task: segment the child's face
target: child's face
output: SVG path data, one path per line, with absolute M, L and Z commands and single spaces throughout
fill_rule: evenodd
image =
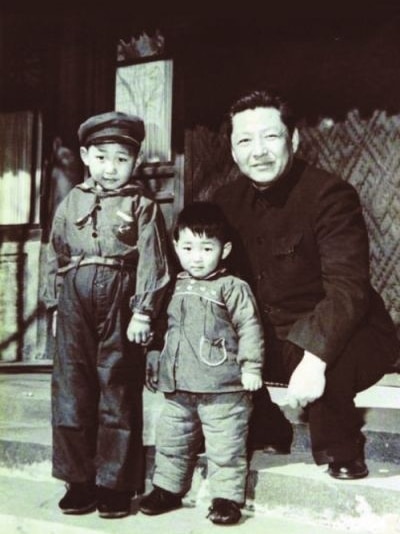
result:
M 111 143 L 104 143 L 96 145 L 91 145 L 87 148 L 81 146 L 80 151 L 82 160 L 88 168 L 93 179 L 105 189 L 111 190 L 118 189 L 129 181 L 134 171 L 136 162 L 136 157 L 133 149 L 128 145 L 113 142 Z
M 231 249 L 231 243 L 229 242 L 223 245 L 220 240 L 214 237 L 209 237 L 204 234 L 194 234 L 189 228 L 185 228 L 180 231 L 178 240 L 174 242 L 175 250 L 179 259 L 182 268 L 188 272 L 192 277 L 200 279 L 205 278 L 219 267 L 221 260 L 227 257 Z

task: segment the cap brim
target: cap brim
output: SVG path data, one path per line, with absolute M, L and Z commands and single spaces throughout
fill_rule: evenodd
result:
M 119 134 L 115 134 L 111 135 L 108 134 L 103 136 L 98 135 L 90 136 L 86 139 L 86 144 L 98 144 L 115 142 L 123 144 L 127 144 L 136 146 L 140 146 L 142 144 L 138 140 L 132 137 Z

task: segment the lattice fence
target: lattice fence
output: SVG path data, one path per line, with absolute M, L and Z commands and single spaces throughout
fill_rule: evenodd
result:
M 318 125 L 309 126 L 305 124 L 300 127 L 301 145 L 298 154 L 311 163 L 339 175 L 353 184 L 359 192 L 370 237 L 371 273 L 372 283 L 381 294 L 396 324 L 400 335 L 400 115 L 388 116 L 385 111 L 376 111 L 368 118 L 362 118 L 356 109 L 348 113 L 345 121 L 336 123 L 329 119 L 322 119 Z M 185 140 L 186 178 L 187 185 L 192 188 L 192 199 L 203 199 L 210 198 L 213 192 L 219 185 L 231 181 L 238 173 L 231 160 L 229 144 L 224 128 L 217 133 L 199 125 L 196 129 L 187 131 Z

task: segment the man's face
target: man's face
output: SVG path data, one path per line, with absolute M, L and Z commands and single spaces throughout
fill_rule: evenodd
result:
M 293 156 L 298 146 L 298 133 L 296 129 L 291 138 L 281 118 L 280 113 L 276 108 L 266 107 L 261 107 L 253 109 L 247 109 L 234 115 L 232 119 L 232 132 L 231 137 L 232 155 L 241 172 L 249 178 L 259 187 L 267 187 L 284 175 L 289 169 L 292 163 Z
M 105 189 L 110 190 L 118 189 L 127 183 L 130 179 L 135 168 L 136 161 L 136 157 L 133 150 L 130 146 L 112 142 L 113 143 L 104 143 L 96 145 L 92 145 L 87 148 L 81 146 L 81 157 L 83 161 L 88 167 L 91 175 L 95 181 Z

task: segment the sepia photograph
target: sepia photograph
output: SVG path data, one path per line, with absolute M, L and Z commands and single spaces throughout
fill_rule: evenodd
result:
M 24 3 L 17 0 L 0 6 L 0 529 L 7 534 L 212 534 L 226 529 L 235 534 L 400 534 L 400 4 L 397 0 L 299 1 L 161 3 L 103 2 Z

